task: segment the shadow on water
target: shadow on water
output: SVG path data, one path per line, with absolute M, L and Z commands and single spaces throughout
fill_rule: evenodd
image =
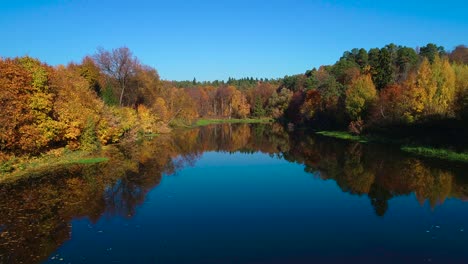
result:
M 130 218 L 136 214 L 137 209 L 145 200 L 147 193 L 158 185 L 164 175 L 172 175 L 185 166 L 193 166 L 205 151 L 253 153 L 260 152 L 306 166 L 305 171 L 323 180 L 333 180 L 343 192 L 361 196 L 367 196 L 377 215 L 384 216 L 389 206 L 389 200 L 397 196 L 414 194 L 421 205 L 428 203 L 433 208 L 444 203 L 447 198 L 466 200 L 468 196 L 468 180 L 466 176 L 467 166 L 460 164 L 451 164 L 419 159 L 409 156 L 387 146 L 373 145 L 366 145 L 309 135 L 305 132 L 287 133 L 281 125 L 249 124 L 232 125 L 231 124 L 209 126 L 187 130 L 177 131 L 170 136 L 166 135 L 135 145 L 122 145 L 112 147 L 110 162 L 83 167 L 76 166 L 51 172 L 41 178 L 0 186 L 0 263 L 39 263 L 45 260 L 66 241 L 71 239 L 71 220 L 79 218 L 87 218 L 92 222 L 97 222 L 100 218 L 117 216 Z

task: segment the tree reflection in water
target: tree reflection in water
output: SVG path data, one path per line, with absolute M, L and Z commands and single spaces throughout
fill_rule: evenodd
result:
M 287 133 L 279 124 L 233 125 L 227 124 L 210 126 L 188 130 L 177 131 L 170 135 L 162 135 L 151 141 L 145 141 L 139 144 L 122 144 L 108 149 L 106 155 L 111 157 L 110 161 L 104 164 L 83 167 L 75 166 L 52 171 L 42 177 L 0 186 L 0 263 L 33 263 L 43 261 L 63 243 L 70 238 L 71 220 L 85 217 L 96 223 L 102 216 L 114 216 L 131 217 L 135 214 L 137 206 L 143 203 L 148 192 L 158 185 L 164 175 L 172 175 L 185 166 L 193 166 L 205 151 L 253 153 L 260 152 L 279 157 L 305 166 L 305 171 L 324 180 L 334 180 L 343 192 L 361 196 L 366 195 L 378 216 L 384 216 L 388 208 L 388 201 L 396 196 L 407 195 L 414 193 L 421 205 L 427 202 L 433 207 L 452 197 L 465 200 L 468 196 L 468 182 L 462 178 L 467 166 L 454 164 L 449 165 L 421 160 L 406 155 L 386 146 L 364 145 L 315 136 L 305 132 Z

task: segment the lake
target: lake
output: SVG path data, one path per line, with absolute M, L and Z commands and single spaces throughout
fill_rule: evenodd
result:
M 393 146 L 356 143 L 318 136 L 304 131 L 287 132 L 281 125 L 242 124 L 238 125 L 215 125 L 187 130 L 182 130 L 147 141 L 112 146 L 105 151 L 112 157 L 107 163 L 87 166 L 73 166 L 52 171 L 42 177 L 0 186 L 0 263 L 374 263 L 468 263 L 468 165 L 419 158 L 403 153 Z

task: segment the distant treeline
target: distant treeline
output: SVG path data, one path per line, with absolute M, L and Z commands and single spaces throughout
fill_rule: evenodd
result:
M 367 129 L 425 123 L 449 119 L 464 124 L 468 118 L 468 47 L 459 46 L 449 53 L 442 47 L 432 44 L 416 49 L 390 44 L 380 49 L 355 49 L 348 51 L 333 65 L 323 66 L 299 74 L 278 79 L 256 78 L 229 79 L 225 81 L 200 82 L 195 79 L 191 81 L 161 81 L 156 70 L 141 63 L 127 47 L 110 50 L 99 49 L 94 55 L 87 56 L 79 63 L 71 63 L 65 66 L 52 67 L 30 57 L 0 59 L 0 160 L 16 155 L 40 153 L 58 147 L 93 149 L 101 145 L 119 141 L 124 136 L 135 137 L 140 134 L 168 131 L 168 125 L 189 124 L 201 117 L 243 118 L 250 117 L 272 117 L 285 122 L 321 128 L 347 129 L 357 134 Z
M 191 81 L 188 80 L 184 81 L 170 81 L 174 86 L 178 88 L 190 88 L 196 86 L 213 86 L 217 87 L 225 85 L 231 85 L 235 87 L 240 90 L 246 90 L 254 88 L 258 83 L 270 83 L 274 85 L 279 85 L 281 81 L 280 77 L 277 79 L 269 78 L 262 78 L 246 77 L 238 79 L 229 77 L 227 81 L 223 80 L 205 81 L 200 82 L 195 78 Z

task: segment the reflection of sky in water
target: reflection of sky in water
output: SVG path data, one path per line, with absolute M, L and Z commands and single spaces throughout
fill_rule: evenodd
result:
M 66 264 L 69 259 L 74 263 L 175 263 L 338 263 L 346 262 L 367 263 L 462 263 L 468 259 L 468 236 L 464 230 L 468 225 L 468 204 L 456 199 L 447 199 L 444 204 L 433 209 L 427 204 L 420 206 L 414 194 L 390 198 L 388 210 L 383 217 L 377 216 L 367 196 L 344 193 L 333 180 L 324 181 L 304 171 L 304 166 L 260 153 L 251 154 L 206 152 L 193 166 L 178 171 L 175 175 L 165 176 L 159 185 L 148 193 L 144 204 L 138 207 L 135 215 L 131 218 L 104 216 L 95 225 L 84 219 L 73 220 L 72 240 L 68 241 L 56 252 Z
M 248 166 L 253 165 L 276 164 L 284 164 L 285 162 L 278 158 L 273 158 L 269 155 L 258 152 L 251 154 L 245 154 L 237 152 L 232 153 L 207 152 L 203 153 L 203 159 L 197 162 L 197 167 L 201 167 L 208 166 L 206 167 L 215 166 Z

